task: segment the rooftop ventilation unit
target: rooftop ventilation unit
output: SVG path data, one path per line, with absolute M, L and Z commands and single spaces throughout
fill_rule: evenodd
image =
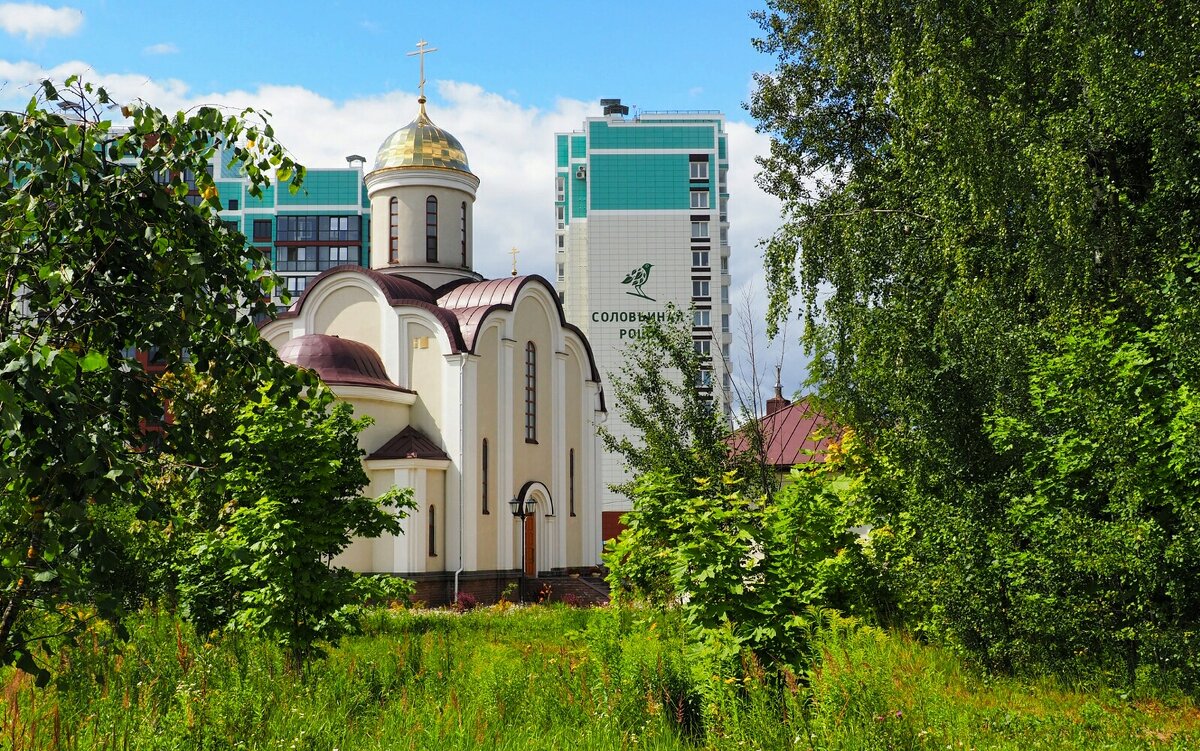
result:
M 629 107 L 621 104 L 621 100 L 619 98 L 615 99 L 601 99 L 600 103 L 603 111 L 604 115 L 620 114 L 621 115 L 628 115 L 629 111 Z

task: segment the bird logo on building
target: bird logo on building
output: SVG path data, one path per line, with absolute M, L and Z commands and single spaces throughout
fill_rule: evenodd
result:
M 655 302 L 655 299 L 646 295 L 641 287 L 648 281 L 652 264 L 646 263 L 640 267 L 635 269 L 628 274 L 622 282 L 622 284 L 628 284 L 632 285 L 636 292 L 625 292 L 627 294 Z

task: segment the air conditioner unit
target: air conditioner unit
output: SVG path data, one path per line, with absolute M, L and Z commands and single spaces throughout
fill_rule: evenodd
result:
M 586 179 L 586 166 L 578 166 L 575 172 L 575 178 L 581 180 Z

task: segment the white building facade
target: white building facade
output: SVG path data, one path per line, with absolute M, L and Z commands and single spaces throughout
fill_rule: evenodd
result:
M 619 100 L 602 100 L 603 115 L 587 119 L 581 131 L 556 134 L 556 284 L 567 316 L 590 340 L 603 381 L 608 384 L 625 362 L 625 347 L 634 339 L 647 316 L 661 316 L 669 302 L 692 314 L 693 343 L 711 366 L 697 389 L 711 396 L 728 415 L 732 385 L 725 365 L 731 340 L 727 170 L 728 158 L 724 116 L 717 112 L 642 112 L 632 118 Z M 607 488 L 628 478 L 621 457 L 605 453 L 601 459 L 605 538 L 614 535 L 620 514 L 629 509 L 629 501 Z M 616 435 L 628 435 L 628 428 L 614 412 L 605 424 Z

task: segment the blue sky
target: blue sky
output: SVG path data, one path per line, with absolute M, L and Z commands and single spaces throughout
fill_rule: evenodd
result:
M 430 117 L 461 139 L 481 183 L 476 205 L 476 266 L 485 276 L 507 273 L 510 247 L 519 246 L 521 271 L 551 275 L 553 252 L 553 132 L 581 128 L 584 118 L 599 114 L 598 99 L 614 96 L 643 110 L 720 110 L 727 116 L 730 145 L 730 210 L 735 341 L 755 341 L 760 370 L 772 371 L 781 345 L 763 339 L 764 283 L 758 242 L 779 224 L 780 206 L 756 186 L 754 157 L 769 148 L 742 105 L 749 99 L 754 71 L 771 69 L 773 60 L 754 51 L 750 40 L 760 31 L 749 13 L 763 8 L 765 0 L 665 2 L 409 2 L 273 2 L 211 3 L 85 1 L 44 4 L 0 2 L 0 108 L 21 107 L 33 92 L 30 82 L 46 77 L 60 79 L 77 72 L 108 87 L 119 100 L 143 99 L 166 110 L 205 104 L 268 109 L 281 141 L 308 167 L 339 166 L 348 153 L 371 155 L 386 135 L 412 119 L 419 76 L 417 60 L 406 55 L 423 38 L 438 50 L 425 58 Z M 799 389 L 805 371 L 793 326 L 783 347 L 785 393 Z M 733 353 L 746 393 L 751 380 L 746 353 Z
M 762 3 L 707 0 L 688 2 L 456 2 L 303 2 L 215 3 L 204 6 L 178 2 L 75 2 L 68 5 L 84 15 L 78 30 L 67 36 L 9 36 L 0 46 L 3 58 L 30 60 L 48 66 L 70 59 L 84 60 L 107 73 L 147 74 L 184 80 L 195 89 L 216 91 L 296 82 L 327 97 L 353 97 L 414 84 L 418 70 L 405 55 L 421 37 L 440 50 L 429 56 L 428 78 L 468 81 L 527 106 L 550 108 L 560 96 L 586 100 L 615 96 L 648 109 L 719 109 L 735 117 L 748 95 L 752 71 L 771 62 L 751 49 L 750 39 L 759 29 L 748 15 Z M 197 15 L 197 7 L 212 9 Z

